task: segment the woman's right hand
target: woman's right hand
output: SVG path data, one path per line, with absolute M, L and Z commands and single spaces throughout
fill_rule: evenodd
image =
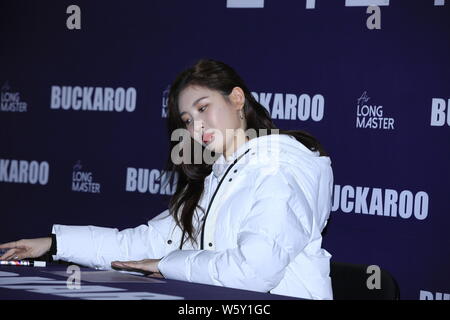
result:
M 19 260 L 29 258 L 36 258 L 42 256 L 50 250 L 52 242 L 52 237 L 46 237 L 44 238 L 26 239 L 7 243 L 3 244 L 0 244 L 0 249 L 10 249 L 0 257 L 0 260 Z

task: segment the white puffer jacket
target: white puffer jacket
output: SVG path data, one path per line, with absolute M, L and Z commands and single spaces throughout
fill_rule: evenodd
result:
M 204 192 L 200 200 L 200 205 L 208 215 L 202 231 L 204 214 L 202 210 L 196 209 L 193 223 L 196 230 L 197 243 L 186 242 L 180 251 L 181 230 L 167 209 L 139 227 L 122 230 L 89 226 L 74 226 L 54 225 L 52 231 L 57 237 L 57 253 L 54 259 L 70 261 L 98 269 L 111 269 L 110 262 L 116 260 L 124 261 L 150 258 L 161 259 L 158 267 L 165 278 L 313 299 L 332 299 L 331 280 L 329 276 L 331 255 L 321 247 L 322 240 L 321 233 L 326 224 L 330 213 L 333 176 L 330 157 L 320 157 L 291 136 L 272 134 L 251 139 L 245 143 L 226 161 L 222 154 L 214 164 L 212 172 L 205 180 Z M 219 187 L 211 204 L 215 190 L 220 183 Z

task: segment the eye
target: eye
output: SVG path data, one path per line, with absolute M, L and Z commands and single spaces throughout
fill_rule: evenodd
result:
M 186 120 L 182 122 L 187 126 L 191 123 L 191 120 L 189 119 Z
M 202 107 L 199 109 L 199 112 L 203 112 L 207 107 L 209 105 L 206 105 Z

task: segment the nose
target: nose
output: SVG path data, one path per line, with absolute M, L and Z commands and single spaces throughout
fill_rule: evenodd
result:
M 202 137 L 204 130 L 205 130 L 203 121 L 199 120 L 195 120 L 193 124 L 193 132 L 190 133 L 193 134 L 194 139 L 195 139 L 198 141 L 202 141 Z

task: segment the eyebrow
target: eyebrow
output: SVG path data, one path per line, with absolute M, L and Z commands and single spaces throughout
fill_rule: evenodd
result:
M 205 96 L 200 98 L 199 98 L 193 102 L 192 107 L 193 107 L 201 100 L 205 98 L 207 98 L 210 96 Z M 181 117 L 183 115 L 188 112 L 185 111 L 181 113 L 180 114 Z

